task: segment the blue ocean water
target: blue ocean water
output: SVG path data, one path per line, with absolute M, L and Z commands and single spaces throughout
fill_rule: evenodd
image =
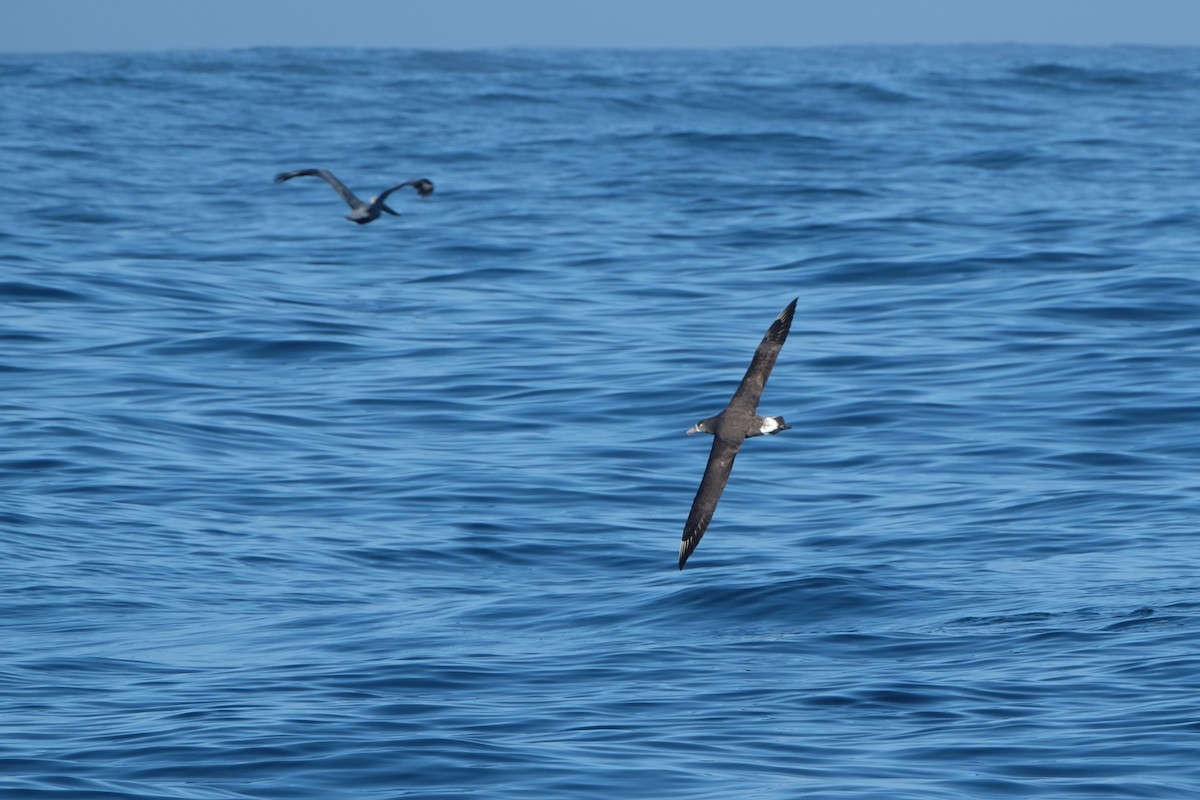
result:
M 304 50 L 0 57 L 0 574 L 0 791 L 5 797 L 140 800 L 484 798 L 1194 798 L 1200 795 L 1200 566 L 1197 559 L 1200 446 L 1200 49 L 976 47 L 782 50 L 474 52 Z M 708 534 L 681 573 L 675 551 L 710 445 L 682 431 L 724 406 L 770 320 L 796 295 L 799 311 L 759 411 L 786 417 L 793 430 L 746 442 Z M 358 227 L 331 189 L 313 177 L 273 185 L 277 171 L 328 167 L 365 197 L 407 178 L 430 177 L 437 193 L 391 197 L 401 215 Z

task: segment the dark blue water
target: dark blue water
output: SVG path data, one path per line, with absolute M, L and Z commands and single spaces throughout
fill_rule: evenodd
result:
M 477 798 L 1194 798 L 1200 795 L 1200 278 L 1200 50 L 977 48 L 673 52 L 429 52 L 282 50 L 162 55 L 2 56 L 0 67 L 0 789 L 4 797 L 139 800 Z M 682 431 L 724 406 L 770 320 L 796 295 L 799 311 L 760 408 L 794 429 L 746 443 L 710 530 L 682 573 L 675 551 L 710 445 Z M 434 180 L 434 196 L 393 195 L 400 216 L 357 227 L 331 189 L 312 177 L 274 186 L 276 171 L 327 166 L 365 196 L 410 177 Z

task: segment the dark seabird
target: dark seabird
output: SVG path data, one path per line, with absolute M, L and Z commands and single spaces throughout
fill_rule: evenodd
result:
M 737 453 L 746 438 L 766 434 L 776 434 L 789 428 L 782 417 L 762 417 L 755 413 L 765 385 L 789 332 L 798 298 L 790 303 L 773 322 L 758 346 L 747 371 L 726 408 L 718 415 L 702 420 L 686 432 L 688 436 L 698 432 L 713 434 L 714 441 L 703 477 L 693 502 L 682 536 L 678 562 L 680 571 L 707 529 L 730 474 Z
M 366 224 L 378 218 L 383 211 L 392 215 L 400 216 L 384 202 L 390 194 L 404 187 L 412 186 L 422 198 L 434 192 L 434 184 L 426 179 L 416 179 L 404 182 L 391 187 L 378 196 L 372 196 L 367 204 L 363 202 L 329 171 L 322 169 L 305 169 L 276 174 L 275 183 L 281 183 L 299 176 L 313 176 L 322 178 L 331 185 L 352 210 L 346 218 L 358 224 Z

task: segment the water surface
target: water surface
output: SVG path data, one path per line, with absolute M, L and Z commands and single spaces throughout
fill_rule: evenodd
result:
M 1200 794 L 1197 559 L 1200 198 L 1200 50 L 892 47 L 810 50 L 463 52 L 316 50 L 0 57 L 0 136 L 0 533 L 0 787 L 13 797 L 129 800 L 395 798 L 1193 798 Z M 760 408 L 794 429 L 746 443 L 709 532 L 682 573 L 674 567 L 679 538 L 709 447 L 683 430 L 724 406 L 770 321 L 796 295 L 799 311 Z M 437 183 L 433 197 L 392 196 L 401 215 L 359 227 L 320 180 L 270 181 L 279 170 L 326 166 L 364 196 L 417 176 Z

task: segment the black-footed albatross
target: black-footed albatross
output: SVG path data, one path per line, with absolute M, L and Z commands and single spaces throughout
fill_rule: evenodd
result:
M 398 213 L 384 203 L 390 194 L 404 187 L 412 186 L 422 198 L 434 192 L 434 184 L 426 179 L 416 179 L 404 182 L 391 187 L 378 196 L 372 196 L 367 204 L 363 202 L 328 170 L 313 168 L 276 174 L 275 183 L 281 183 L 299 176 L 313 176 L 322 178 L 330 184 L 344 201 L 350 206 L 351 212 L 346 218 L 358 224 L 366 224 L 380 217 L 382 211 L 399 217 Z
M 695 497 L 682 535 L 678 564 L 680 571 L 707 529 L 730 474 L 736 454 L 746 438 L 766 434 L 776 434 L 789 428 L 782 417 L 763 417 L 756 414 L 758 404 L 768 378 L 790 330 L 798 298 L 792 301 L 773 322 L 758 346 L 747 371 L 726 408 L 718 415 L 702 420 L 686 432 L 689 436 L 697 432 L 713 434 L 714 441 L 703 477 Z

